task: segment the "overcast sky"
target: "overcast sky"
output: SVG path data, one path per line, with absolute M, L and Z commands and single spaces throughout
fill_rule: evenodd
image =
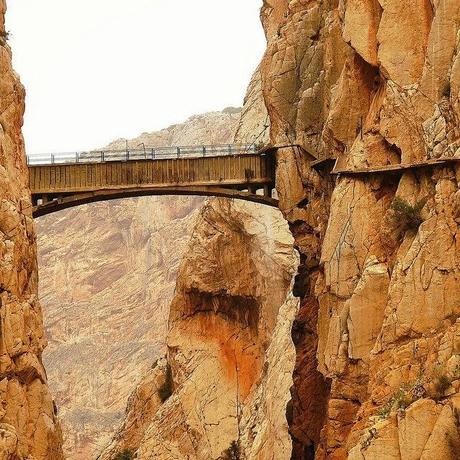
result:
M 184 120 L 191 115 L 241 105 L 248 82 L 263 53 L 265 40 L 259 20 L 259 10 L 262 0 L 82 0 L 8 0 L 7 22 L 15 67 L 26 87 L 27 93 L 24 133 L 29 154 L 81 150 L 103 146 L 120 137 L 133 137 L 145 131 L 153 131 Z

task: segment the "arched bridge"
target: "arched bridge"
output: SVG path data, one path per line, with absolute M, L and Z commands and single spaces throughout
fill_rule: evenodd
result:
M 274 158 L 270 153 L 258 153 L 253 146 L 239 145 L 226 145 L 224 146 L 206 146 L 178 147 L 120 151 L 114 150 L 106 150 L 65 154 L 37 155 L 28 157 L 33 208 L 33 216 L 37 217 L 71 207 L 93 202 L 128 197 L 155 195 L 197 195 L 235 198 L 277 207 L 278 202 L 272 196 L 275 180 L 275 171 Z

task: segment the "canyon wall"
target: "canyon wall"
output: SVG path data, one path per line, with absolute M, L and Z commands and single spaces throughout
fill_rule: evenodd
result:
M 71 209 L 37 219 L 40 278 L 40 296 L 44 311 L 46 330 L 49 343 L 44 359 L 53 395 L 56 399 L 63 430 L 65 458 L 86 460 L 96 456 L 112 437 L 122 420 L 128 396 L 157 359 L 165 354 L 168 314 L 175 286 L 178 267 L 191 235 L 203 199 L 198 197 L 147 197 L 91 204 Z M 133 149 L 141 142 L 151 145 L 160 146 L 231 142 L 240 117 L 240 109 L 221 111 L 194 116 L 185 122 L 157 132 L 148 133 L 127 142 Z M 125 148 L 125 139 L 114 142 L 111 146 Z
M 294 348 L 289 333 L 297 307 L 296 299 L 286 299 L 298 260 L 292 249 L 292 237 L 278 211 L 262 206 L 235 201 L 216 199 L 208 202 L 201 211 L 179 273 L 169 319 L 168 360 L 154 368 L 132 397 L 125 424 L 102 459 L 114 459 L 117 452 L 132 451 L 141 459 L 221 458 L 234 442 L 240 441 L 240 446 L 252 446 L 253 453 L 247 458 L 290 458 L 291 445 L 285 415 L 295 357 Z M 168 379 L 170 388 L 162 404 L 159 396 Z
M 292 453 L 286 415 L 295 360 L 295 350 L 289 333 L 299 302 L 288 294 L 298 261 L 292 246 L 292 237 L 280 212 L 269 207 L 232 200 L 211 199 L 202 208 L 179 271 L 175 295 L 171 305 L 167 342 L 168 350 L 167 359 L 161 360 L 147 374 L 130 399 L 124 422 L 111 444 L 101 456 L 101 460 L 112 459 L 121 454 L 136 453 L 140 459 L 181 459 L 186 458 L 207 459 L 230 458 L 238 452 L 248 458 L 289 459 Z M 267 112 L 262 98 L 260 72 L 256 71 L 250 84 L 234 142 L 268 142 Z
M 302 258 L 294 289 L 303 301 L 292 331 L 297 351 L 290 426 L 294 444 L 293 458 L 364 459 L 454 459 L 460 456 L 459 419 L 460 377 L 459 206 L 460 149 L 459 134 L 460 98 L 460 3 L 456 0 L 343 0 L 309 1 L 265 0 L 261 15 L 269 44 L 261 66 L 263 92 L 271 123 L 271 144 L 293 146 L 278 150 L 277 183 L 281 209 L 288 220 Z M 343 174 L 330 174 L 333 163 L 326 158 L 338 159 L 334 166 Z M 326 160 L 312 167 L 313 158 Z M 433 165 L 439 159 L 451 160 Z
M 8 35 L 5 30 L 4 17 L 6 5 L 4 0 L 0 0 L 0 185 L 1 194 L 0 207 L 0 424 L 0 458 L 5 460 L 33 458 L 37 460 L 62 459 L 61 434 L 41 357 L 46 343 L 43 328 L 41 307 L 37 295 L 37 273 L 36 240 L 28 183 L 28 170 L 25 159 L 24 144 L 21 132 L 23 117 L 25 92 L 11 65 L 11 51 L 7 43 Z

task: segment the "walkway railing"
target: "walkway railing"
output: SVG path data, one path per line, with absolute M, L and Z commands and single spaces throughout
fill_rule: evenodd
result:
M 147 160 L 210 157 L 216 157 L 235 155 L 249 153 L 255 153 L 259 150 L 255 145 L 233 144 L 225 145 L 182 146 L 166 147 L 145 147 L 141 149 L 115 150 L 96 150 L 84 152 L 55 153 L 51 154 L 37 154 L 28 156 L 27 161 L 29 165 L 69 164 L 82 163 L 100 163 L 114 161 Z

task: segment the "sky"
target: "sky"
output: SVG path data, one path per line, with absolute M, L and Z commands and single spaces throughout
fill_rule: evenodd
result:
M 6 29 L 10 32 L 10 42 L 13 52 L 13 62 L 27 90 L 24 134 L 28 154 L 78 151 L 101 147 L 118 138 L 132 138 L 143 132 L 154 131 L 182 121 L 192 115 L 242 104 L 246 88 L 265 48 L 265 39 L 259 19 L 260 0 L 71 0 L 9 0 Z

